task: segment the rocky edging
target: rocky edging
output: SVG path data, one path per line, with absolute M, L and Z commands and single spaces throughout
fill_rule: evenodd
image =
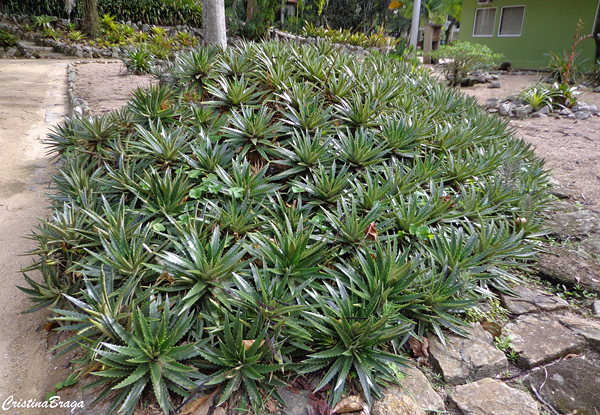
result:
M 52 47 L 54 52 L 77 58 L 82 58 L 97 59 L 102 58 L 107 59 L 124 57 L 136 45 L 116 46 L 109 48 L 102 48 L 86 45 L 72 44 L 53 39 L 45 38 L 41 34 L 28 32 L 24 31 L 20 25 L 32 24 L 31 16 L 0 14 L 0 28 L 9 32 L 28 42 L 33 42 L 40 46 Z M 28 58 L 37 57 L 33 54 L 28 52 L 26 48 L 17 46 L 0 48 L 0 58 Z M 202 33 L 201 29 L 196 28 L 185 25 L 179 25 L 172 27 L 166 27 L 167 32 L 170 36 L 180 32 L 186 33 L 202 39 Z M 123 23 L 137 31 L 148 33 L 152 32 L 152 26 L 141 22 L 133 22 L 129 21 Z M 65 19 L 56 18 L 57 25 L 66 27 L 69 21 Z

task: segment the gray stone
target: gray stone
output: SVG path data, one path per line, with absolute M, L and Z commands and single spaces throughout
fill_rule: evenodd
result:
M 502 86 L 501 82 L 496 80 L 494 81 L 493 81 L 489 84 L 488 88 L 501 88 Z
M 596 317 L 600 317 L 600 300 L 597 300 L 593 302 L 592 309 L 593 312 Z
M 589 291 L 600 293 L 600 265 L 588 254 L 581 250 L 577 250 L 561 247 L 555 247 L 549 246 L 550 253 L 540 253 L 539 260 L 537 267 L 538 273 L 541 277 L 572 286 L 579 285 Z
M 571 110 L 567 108 L 563 108 L 557 113 L 560 115 L 565 116 L 572 115 L 572 111 Z
M 310 401 L 307 395 L 309 391 L 305 390 L 299 392 L 301 393 L 295 393 L 289 390 L 285 387 L 279 387 L 278 391 L 280 395 L 286 404 L 282 411 L 282 415 L 308 415 L 307 407 L 310 405 Z
M 537 112 L 536 112 L 531 115 L 532 118 L 546 118 L 549 116 L 543 113 Z
M 524 384 L 537 392 L 545 401 L 562 414 L 597 415 L 600 411 L 600 368 L 584 358 L 577 357 L 570 359 L 562 360 L 556 363 L 534 370 L 524 378 Z
M 513 314 L 519 315 L 533 312 L 550 311 L 567 308 L 569 307 L 569 303 L 560 297 L 551 295 L 539 290 L 533 290 L 524 286 L 517 286 L 515 289 L 518 295 L 517 297 L 510 296 L 505 294 L 501 294 L 501 300 L 505 308 Z
M 8 58 L 12 58 L 15 57 L 18 52 L 18 49 L 15 47 L 11 47 L 6 50 L 6 55 Z
M 567 188 L 561 187 L 553 187 L 548 189 L 548 192 L 554 196 L 560 199 L 568 199 L 573 196 L 573 191 Z M 533 114 L 534 117 L 537 114 Z
M 491 109 L 497 109 L 499 106 L 499 98 L 495 97 L 491 97 L 493 98 L 489 98 L 486 102 L 486 108 Z
M 573 316 L 559 316 L 558 318 L 561 323 L 586 339 L 591 346 L 597 349 L 600 349 L 600 323 L 595 321 Z
M 503 331 L 510 339 L 512 348 L 518 355 L 518 362 L 527 368 L 532 368 L 564 356 L 570 353 L 575 352 L 583 348 L 584 344 L 584 340 L 570 331 L 552 318 L 547 316 L 535 316 L 526 314 L 519 317 L 514 321 L 506 324 Z
M 424 411 L 445 411 L 445 407 L 443 399 L 440 396 L 433 388 L 423 373 L 418 369 L 413 367 L 401 369 L 405 376 L 400 385 L 392 385 L 385 393 L 393 393 L 403 395 L 407 395 L 413 399 Z
M 509 115 L 512 110 L 513 106 L 511 103 L 507 102 L 504 102 L 500 104 L 498 108 L 498 112 L 500 116 L 505 116 Z
M 571 113 L 572 114 L 568 114 L 566 117 L 566 118 L 571 119 L 576 119 L 576 118 L 575 114 Z
M 600 238 L 596 236 L 595 237 L 591 237 L 583 242 L 581 245 L 581 249 L 588 253 L 593 254 L 600 256 Z
M 446 337 L 446 348 L 434 334 L 429 337 L 431 358 L 433 363 L 441 372 L 446 383 L 451 386 L 494 376 L 506 370 L 509 365 L 505 355 L 493 345 L 493 338 L 491 334 L 483 329 L 478 322 L 469 331 L 470 339 L 451 334 Z
M 590 113 L 585 111 L 580 111 L 575 113 L 575 118 L 581 120 L 586 120 L 590 118 Z
M 540 410 L 539 405 L 529 394 L 523 391 L 509 387 L 500 381 L 487 378 L 473 383 L 457 387 L 452 390 L 449 398 L 454 402 L 464 415 L 539 415 Z
M 425 415 L 425 413 L 411 398 L 406 395 L 398 395 L 391 393 L 386 393 L 381 399 L 374 402 L 370 412 L 374 415 Z
M 466 78 L 462 78 L 460 81 L 460 86 L 463 87 L 472 87 L 476 82 L 475 78 L 472 78 L 468 77 Z
M 528 114 L 527 108 L 525 107 L 516 107 L 514 110 L 515 116 L 516 118 L 521 119 L 526 118 Z
M 546 224 L 547 227 L 552 230 L 552 234 L 560 239 L 565 239 L 568 237 L 576 237 L 587 236 L 591 233 L 600 231 L 600 219 L 597 213 L 587 210 L 578 210 L 571 212 L 560 212 L 554 215 Z
M 551 111 L 550 107 L 547 105 L 543 106 L 543 107 L 536 111 L 536 113 L 545 114 L 549 114 Z
M 151 30 L 150 26 L 147 24 L 143 24 L 141 30 L 142 32 L 149 33 Z

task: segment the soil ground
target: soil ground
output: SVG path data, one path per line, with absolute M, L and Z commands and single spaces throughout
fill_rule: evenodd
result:
M 23 282 L 18 270 L 30 264 L 31 258 L 19 255 L 32 248 L 33 242 L 21 237 L 32 232 L 37 218 L 46 215 L 48 185 L 52 165 L 41 142 L 49 127 L 67 112 L 66 87 L 66 61 L 0 61 L 0 146 L 0 251 L 0 392 L 0 404 L 10 395 L 17 399 L 43 399 L 68 373 L 67 362 L 50 358 L 48 350 L 54 342 L 44 330 L 45 316 L 42 312 L 24 315 L 19 313 L 29 306 L 26 296 L 14 286 Z M 561 186 L 571 189 L 575 199 L 595 210 L 600 202 L 600 117 L 595 117 L 582 121 L 548 118 L 509 121 L 517 135 L 533 145 L 538 155 L 545 159 L 556 180 Z M 125 76 L 120 63 L 93 63 L 77 64 L 76 96 L 85 100 L 93 113 L 99 114 L 124 106 L 130 93 L 139 86 L 146 86 L 155 81 L 152 76 Z M 536 83 L 538 75 L 501 75 L 502 89 L 488 89 L 486 83 L 462 89 L 463 93 L 473 96 L 482 104 L 490 97 L 504 98 Z M 600 108 L 600 94 L 584 91 L 578 98 Z M 48 410 L 14 410 L 7 413 L 29 415 L 54 413 Z
M 57 382 L 64 380 L 68 373 L 65 360 L 53 360 L 47 350 L 53 346 L 53 341 L 44 327 L 45 313 L 19 314 L 31 306 L 24 293 L 17 289 L 16 285 L 25 285 L 19 270 L 31 264 L 32 258 L 21 255 L 34 247 L 34 242 L 22 237 L 31 233 L 38 217 L 47 216 L 49 202 L 45 195 L 49 190 L 51 162 L 41 141 L 47 133 L 49 127 L 58 122 L 67 109 L 66 63 L 57 61 L 28 61 L 2 60 L 0 64 L 0 284 L 0 405 L 12 396 L 15 401 L 32 399 L 43 400 L 48 392 L 53 390 Z M 12 415 L 35 414 L 37 410 L 2 409 Z M 45 409 L 44 414 L 61 414 L 65 412 Z M 37 279 L 38 275 L 31 273 L 30 277 Z

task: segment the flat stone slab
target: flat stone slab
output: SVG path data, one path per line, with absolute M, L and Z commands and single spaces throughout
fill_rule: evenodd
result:
M 524 378 L 524 384 L 538 392 L 545 401 L 562 414 L 595 415 L 600 413 L 600 368 L 587 360 L 577 357 L 578 358 L 566 359 L 534 370 Z
M 420 406 L 414 403 L 413 399 L 405 395 L 399 395 L 391 393 L 386 393 L 381 399 L 374 402 L 371 411 L 372 415 L 425 415 L 426 413 L 420 407 Z
M 387 393 L 393 393 L 403 395 L 407 395 L 425 411 L 438 411 L 442 412 L 446 409 L 442 398 L 432 387 L 430 383 L 423 373 L 418 369 L 413 367 L 401 369 L 405 376 L 400 385 L 394 385 L 388 389 Z
M 551 230 L 553 235 L 563 240 L 569 237 L 576 237 L 587 236 L 591 233 L 600 231 L 600 219 L 597 213 L 587 210 L 577 210 L 570 212 L 558 212 L 546 223 L 546 227 Z
M 455 387 L 450 394 L 450 398 L 457 406 L 464 415 L 539 415 L 540 412 L 539 405 L 529 394 L 523 391 L 509 387 L 502 382 L 492 379 L 486 378 L 476 382 L 465 385 Z
M 444 381 L 450 386 L 462 384 L 470 381 L 474 381 L 488 377 L 492 377 L 508 369 L 508 362 L 505 355 L 493 345 L 493 338 L 491 334 L 483 329 L 478 322 L 470 331 L 470 339 L 451 334 L 446 337 L 446 348 L 434 334 L 429 337 L 430 347 L 429 351 L 434 365 L 441 371 Z
M 562 325 L 552 317 L 526 314 L 518 317 L 515 321 L 506 324 L 503 330 L 506 335 L 510 336 L 512 349 L 519 355 L 518 359 L 519 363 L 527 368 L 531 368 L 565 356 L 570 353 L 578 351 L 584 347 L 585 343 L 584 339 Z
M 579 285 L 589 291 L 600 293 L 600 265 L 589 255 L 584 252 L 566 248 L 558 247 L 550 247 L 551 253 L 544 253 L 540 254 L 539 261 L 536 266 L 538 273 L 541 277 L 572 286 Z
M 569 307 L 569 303 L 560 297 L 551 295 L 539 290 L 534 290 L 524 286 L 517 286 L 515 289 L 518 295 L 517 297 L 503 294 L 500 297 L 505 308 L 513 314 L 518 315 L 534 312 L 546 311 L 550 311 L 567 308 Z
M 593 347 L 600 350 L 600 323 L 596 321 L 578 317 L 564 316 L 559 316 L 558 318 L 561 324 L 565 325 L 567 327 L 583 337 Z

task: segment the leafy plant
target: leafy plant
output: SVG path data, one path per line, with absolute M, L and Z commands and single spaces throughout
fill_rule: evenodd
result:
M 581 19 L 579 19 L 570 52 L 564 51 L 563 52 L 562 56 L 554 52 L 550 52 L 550 57 L 546 67 L 553 74 L 555 81 L 561 84 L 565 83 L 566 84 L 576 83 L 577 78 L 581 75 L 581 63 L 578 58 L 579 52 L 575 50 L 576 46 L 583 41 L 591 37 L 591 35 L 580 36 L 580 35 L 584 25 Z
M 527 89 L 523 91 L 519 94 L 519 98 L 531 106 L 533 111 L 536 111 L 544 107 L 552 108 L 553 97 L 555 97 L 556 93 L 550 89 L 547 88 L 542 85 L 537 85 Z
M 272 363 L 278 353 L 272 338 L 277 338 L 283 324 L 276 325 L 271 339 L 264 329 L 262 318 L 258 317 L 247 327 L 244 323 L 250 319 L 243 313 L 233 316 L 226 312 L 222 327 L 218 327 L 216 336 L 217 344 L 205 347 L 199 351 L 205 362 L 199 363 L 203 367 L 216 370 L 206 385 L 212 385 L 225 384 L 224 389 L 217 404 L 218 407 L 229 399 L 233 394 L 241 389 L 249 398 L 255 413 L 265 405 L 259 387 L 265 388 L 277 398 L 284 402 L 274 388 L 287 385 L 276 376 L 277 371 L 283 371 L 285 366 L 282 362 Z
M 0 29 L 0 46 L 13 46 L 16 44 L 17 38 L 13 35 L 5 30 Z
M 121 59 L 126 68 L 127 73 L 138 75 L 152 73 L 154 66 L 154 55 L 148 50 L 146 46 L 141 46 L 129 50 L 125 56 Z
M 377 398 L 383 395 L 377 383 L 394 381 L 391 365 L 404 363 L 404 358 L 387 351 L 381 346 L 409 331 L 409 323 L 389 325 L 390 315 L 378 316 L 377 310 L 381 305 L 381 298 L 371 298 L 369 304 L 357 305 L 360 297 L 352 290 L 348 292 L 341 281 L 336 280 L 337 289 L 327 283 L 323 286 L 329 293 L 333 303 L 325 302 L 322 294 L 315 292 L 309 292 L 316 304 L 312 311 L 302 313 L 309 322 L 316 352 L 308 355 L 301 372 L 306 373 L 325 368 L 329 368 L 323 378 L 315 388 L 316 392 L 332 381 L 332 392 L 330 396 L 330 404 L 338 402 L 341 398 L 346 382 L 351 370 L 357 375 L 368 403 L 372 403 L 371 392 Z
M 199 377 L 194 368 L 182 363 L 198 355 L 200 351 L 195 342 L 182 343 L 182 340 L 192 326 L 194 314 L 182 313 L 172 307 L 167 297 L 164 304 L 160 304 L 160 299 L 151 300 L 144 310 L 137 307 L 133 309 L 131 316 L 131 332 L 109 316 L 103 317 L 114 335 L 116 342 L 104 342 L 94 351 L 99 356 L 95 359 L 103 366 L 101 370 L 94 372 L 100 379 L 86 386 L 86 388 L 101 386 L 103 390 L 96 402 L 116 390 L 118 394 L 107 412 L 111 413 L 117 410 L 121 413 L 132 414 L 146 387 L 150 384 L 161 409 L 167 414 L 173 412 L 174 407 L 169 397 L 168 389 L 186 397 L 188 389 L 197 387 L 192 379 Z

